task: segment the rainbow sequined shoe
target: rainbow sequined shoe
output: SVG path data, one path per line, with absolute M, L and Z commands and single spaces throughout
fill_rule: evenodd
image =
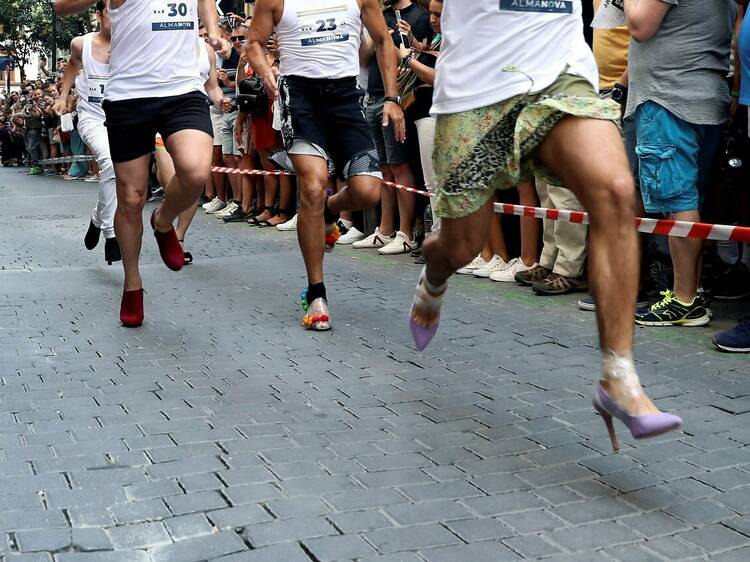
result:
M 309 303 L 307 299 L 308 288 L 305 288 L 300 295 L 300 303 L 305 314 L 302 320 L 303 325 L 306 329 L 316 331 L 327 331 L 331 329 L 330 317 L 326 299 L 322 298 L 318 298 Z
M 333 224 L 326 224 L 325 246 L 325 250 L 327 253 L 331 253 L 335 247 L 338 240 L 341 236 L 340 230 L 337 224 L 333 222 Z

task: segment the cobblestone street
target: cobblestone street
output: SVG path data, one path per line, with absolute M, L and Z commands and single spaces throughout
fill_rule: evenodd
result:
M 144 235 L 145 325 L 132 331 L 118 325 L 123 268 L 104 264 L 102 245 L 88 253 L 82 243 L 98 185 L 26 176 L 19 168 L 0 171 L 0 562 L 324 562 L 495 562 L 526 559 L 558 562 L 696 560 L 747 562 L 750 552 L 750 358 L 716 353 L 709 339 L 715 331 L 732 325 L 741 309 L 714 304 L 716 320 L 710 328 L 636 330 L 640 375 L 658 406 L 684 417 L 684 431 L 637 443 L 617 424 L 622 451 L 613 455 L 604 424 L 594 413 L 589 395 L 599 367 L 594 315 L 576 309 L 576 297 L 537 298 L 526 289 L 467 278 L 452 279 L 440 333 L 424 354 L 413 350 L 406 315 L 419 268 L 406 256 L 392 258 L 339 246 L 326 260 L 334 332 L 313 334 L 301 328 L 298 298 L 306 280 L 294 234 L 226 224 L 199 212 L 186 243 L 196 262 L 175 274 L 161 264 L 151 232 Z

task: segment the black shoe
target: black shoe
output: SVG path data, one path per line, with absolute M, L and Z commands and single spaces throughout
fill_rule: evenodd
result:
M 164 194 L 164 190 L 162 187 L 158 187 L 152 190 L 146 202 L 153 202 L 163 198 Z
M 249 213 L 245 212 L 239 207 L 229 215 L 221 218 L 226 223 L 243 222 L 248 219 Z
M 113 237 L 105 240 L 105 261 L 107 261 L 108 265 L 112 265 L 113 262 L 117 262 L 122 260 L 119 244 L 116 238 Z
M 413 250 L 410 252 L 410 256 L 413 258 L 418 258 L 422 256 L 422 248 L 420 247 L 416 248 L 418 249 Z
M 722 301 L 734 301 L 744 299 L 750 295 L 750 272 L 744 263 L 738 263 L 728 267 L 717 275 L 712 291 L 712 297 L 717 300 Z
M 93 250 L 98 244 L 100 236 L 101 230 L 100 228 L 96 227 L 92 221 L 90 224 L 86 234 L 84 240 L 85 247 L 89 250 Z

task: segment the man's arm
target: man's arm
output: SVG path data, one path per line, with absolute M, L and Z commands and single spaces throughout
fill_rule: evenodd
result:
M 71 42 L 71 55 L 65 69 L 59 95 L 54 105 L 54 111 L 59 115 L 63 114 L 67 108 L 67 99 L 75 81 L 76 77 L 80 71 L 82 66 L 82 59 L 83 37 L 76 37 Z
M 251 23 L 248 40 L 245 47 L 247 59 L 254 71 L 263 81 L 267 92 L 272 101 L 276 99 L 278 92 L 278 68 L 270 66 L 266 57 L 266 46 L 275 26 L 280 19 L 283 6 L 281 0 L 257 0 L 253 17 Z
M 625 0 L 624 5 L 624 10 L 626 22 L 632 38 L 639 43 L 647 41 L 655 35 L 660 27 L 667 13 L 677 1 L 675 0 Z
M 71 15 L 83 12 L 95 4 L 97 0 L 55 0 L 54 4 L 55 12 L 58 15 L 62 16 L 67 15 Z
M 378 0 L 362 0 L 361 6 L 363 23 L 373 41 L 385 89 L 385 97 L 398 97 L 397 77 L 398 65 L 398 55 L 379 4 Z M 384 116 L 383 127 L 393 123 L 395 135 L 397 140 L 404 143 L 406 136 L 405 125 L 403 113 L 399 105 L 387 101 L 384 107 Z
M 202 24 L 205 26 L 207 33 L 207 42 L 214 50 L 219 51 L 224 47 L 225 40 L 222 39 L 219 32 L 218 17 L 215 1 L 211 0 L 198 0 L 198 14 Z

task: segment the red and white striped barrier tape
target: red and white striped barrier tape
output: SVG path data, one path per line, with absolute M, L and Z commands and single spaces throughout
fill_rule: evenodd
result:
M 733 241 L 750 243 L 750 227 L 687 222 L 668 219 L 639 218 L 635 219 L 637 230 L 643 233 L 674 237 L 724 241 Z M 581 211 L 571 211 L 497 203 L 494 210 L 498 213 L 515 215 L 582 224 L 589 224 L 589 218 L 588 213 Z
M 636 218 L 635 223 L 638 231 L 644 233 L 664 236 L 750 243 L 750 227 L 687 222 L 664 219 Z M 495 212 L 501 214 L 508 214 L 581 224 L 589 224 L 589 217 L 587 212 L 540 208 L 508 204 L 496 203 L 494 207 Z M 210 171 L 218 173 L 267 176 L 295 175 L 288 172 L 280 171 L 247 170 L 219 167 L 215 167 Z M 429 197 L 433 196 L 430 192 L 383 180 L 383 184 L 393 188 Z

